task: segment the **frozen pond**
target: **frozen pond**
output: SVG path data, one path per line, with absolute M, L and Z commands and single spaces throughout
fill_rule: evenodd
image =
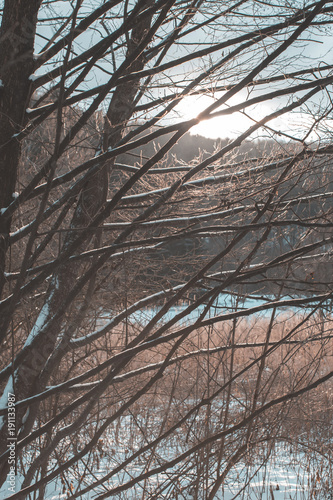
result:
M 267 301 L 262 298 L 248 296 L 247 298 L 236 301 L 234 297 L 229 294 L 221 294 L 215 301 L 206 314 L 205 319 L 216 316 L 233 312 L 260 307 L 269 302 L 275 302 L 275 297 L 267 297 Z M 184 304 L 173 306 L 166 312 L 161 321 L 165 323 L 181 313 L 185 313 L 185 315 L 179 319 L 178 324 L 194 323 L 205 310 L 207 304 L 202 304 L 191 311 L 189 308 L 192 304 L 184 303 Z M 142 324 L 146 324 L 160 311 L 162 306 L 148 307 L 140 310 L 134 313 L 129 316 L 130 320 Z M 296 314 L 300 310 L 296 307 L 286 306 L 279 308 L 279 312 L 284 313 L 288 311 Z M 252 311 L 257 316 L 266 317 L 271 314 L 273 308 L 268 308 L 261 311 Z M 305 307 L 301 310 L 309 312 L 311 307 Z M 185 312 L 189 309 L 188 313 Z

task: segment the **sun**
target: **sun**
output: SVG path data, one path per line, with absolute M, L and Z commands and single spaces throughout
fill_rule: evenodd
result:
M 247 129 L 253 122 L 241 113 L 237 112 L 219 117 L 203 120 L 189 131 L 191 135 L 200 135 L 205 137 L 214 139 L 223 138 L 234 138 Z M 191 119 L 196 117 L 216 100 L 205 95 L 198 97 L 192 96 L 184 98 L 182 102 L 178 105 L 177 110 L 178 115 L 181 119 L 186 120 Z M 235 98 L 232 103 L 228 104 L 235 104 Z

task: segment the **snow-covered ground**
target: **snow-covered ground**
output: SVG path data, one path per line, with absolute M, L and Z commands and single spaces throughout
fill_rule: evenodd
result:
M 319 455 L 308 454 L 282 443 L 271 454 L 264 467 L 262 467 L 263 457 L 260 453 L 251 459 L 251 464 L 239 463 L 232 470 L 214 498 L 218 500 L 246 499 L 251 500 L 298 500 L 319 499 L 328 500 L 333 498 L 333 492 L 329 490 L 328 476 L 330 464 L 324 462 Z M 195 474 L 195 470 L 189 471 L 185 474 L 172 481 L 172 473 L 175 472 L 175 479 L 178 473 L 172 469 L 164 473 L 154 476 L 144 485 L 146 489 L 146 495 L 142 496 L 143 488 L 142 483 L 134 489 L 122 492 L 112 497 L 123 500 L 150 499 L 156 493 L 155 500 L 165 498 L 190 500 L 194 498 L 193 491 L 188 487 Z M 128 446 L 128 435 L 123 442 L 121 431 L 113 462 L 105 457 L 98 462 L 89 474 L 85 469 L 85 478 L 81 485 L 81 489 L 104 476 L 108 471 L 129 454 Z M 56 500 L 70 498 L 77 489 L 79 476 L 83 473 L 84 466 L 82 463 L 75 472 L 66 474 L 66 480 L 65 484 L 58 479 L 48 485 L 44 496 L 45 500 Z M 146 466 L 143 460 L 139 460 L 104 484 L 111 489 L 125 483 L 135 476 L 143 472 Z M 85 500 L 91 500 L 106 491 L 105 487 L 100 486 L 78 498 Z M 0 499 L 6 499 L 12 494 L 8 489 L 8 485 L 4 485 L 0 491 Z M 204 486 L 198 485 L 199 499 L 205 499 Z M 18 475 L 16 489 L 18 490 L 23 477 Z M 162 489 L 166 483 L 167 487 Z

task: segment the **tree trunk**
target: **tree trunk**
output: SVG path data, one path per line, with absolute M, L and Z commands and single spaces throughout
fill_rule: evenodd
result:
M 26 111 L 31 95 L 31 82 L 28 77 L 33 73 L 34 65 L 33 52 L 38 10 L 42 0 L 13 0 L 5 2 L 0 33 L 0 114 L 1 118 L 0 125 L 0 208 L 5 209 L 13 200 L 13 194 L 15 190 L 20 154 L 20 142 L 13 136 L 21 130 L 26 121 Z M 5 264 L 11 220 L 5 213 L 0 213 L 0 297 L 5 283 Z

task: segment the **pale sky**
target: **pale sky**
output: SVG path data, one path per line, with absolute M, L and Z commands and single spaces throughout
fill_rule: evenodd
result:
M 192 128 L 191 134 L 199 134 L 213 139 L 226 137 L 233 138 L 255 123 L 240 112 L 205 121 Z M 319 64 L 332 64 L 331 52 L 332 38 L 324 34 L 315 33 L 310 42 L 304 40 L 303 47 L 289 49 L 288 55 L 295 58 L 295 69 L 298 65 L 298 57 L 300 53 L 309 58 L 308 67 L 315 66 Z M 299 113 L 289 113 L 273 121 L 270 125 L 277 130 L 301 138 L 306 128 L 313 123 L 304 109 Z M 212 103 L 213 99 L 206 96 L 185 98 L 177 108 L 177 113 L 170 117 L 168 121 L 178 121 L 195 117 L 207 106 Z M 280 107 L 284 106 L 287 102 L 285 98 L 260 104 L 246 110 L 249 115 L 258 120 Z M 52 36 L 59 26 L 55 20 L 52 27 L 43 24 L 39 29 L 39 33 L 45 38 L 37 37 L 35 51 L 38 52 Z M 99 25 L 97 30 L 93 32 L 89 31 L 77 40 L 77 47 L 82 46 L 87 49 L 92 43 L 98 41 L 103 34 L 103 29 Z M 50 8 L 44 7 L 40 14 L 41 19 L 49 16 L 52 11 L 57 15 L 54 6 L 61 15 L 69 13 L 72 8 L 68 1 L 59 1 Z M 85 87 L 99 85 L 107 81 L 110 75 L 96 69 L 85 84 Z M 247 99 L 246 91 L 241 91 L 237 96 L 228 101 L 228 105 L 233 105 Z M 323 122 L 323 126 L 330 132 L 332 128 L 329 118 Z M 318 140 L 318 133 L 322 138 L 324 131 L 312 133 L 310 140 Z M 99 64 L 112 71 L 110 61 L 103 62 Z M 85 14 L 85 2 L 80 12 L 81 16 Z M 89 2 L 89 11 L 92 7 L 94 0 Z M 222 94 L 216 94 L 214 98 L 219 98 Z M 271 132 L 267 131 L 268 137 Z M 260 92 L 265 91 L 260 88 Z

